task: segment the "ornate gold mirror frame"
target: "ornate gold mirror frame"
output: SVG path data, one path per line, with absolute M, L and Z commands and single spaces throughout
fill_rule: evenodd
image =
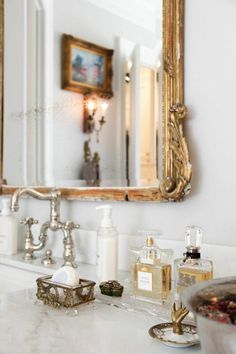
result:
M 89 200 L 146 201 L 177 201 L 182 199 L 190 189 L 191 169 L 187 144 L 184 135 L 184 120 L 187 110 L 184 104 L 184 0 L 163 0 L 163 83 L 162 87 L 163 93 L 163 105 L 162 130 L 163 140 L 162 155 L 163 163 L 163 176 L 160 184 L 160 188 L 131 188 L 127 187 L 123 188 L 90 188 L 86 189 L 76 188 L 61 188 L 62 197 L 69 199 Z M 1 144 L 0 145 L 0 176 L 2 179 L 3 151 L 3 49 L 4 45 L 3 40 L 3 0 L 0 0 L 0 42 L 1 46 L 0 57 L 0 102 L 1 106 L 0 127 Z M 1 194 L 11 194 L 17 188 L 2 184 L 1 189 Z M 51 188 L 40 187 L 35 189 L 42 191 L 46 191 Z
M 4 0 L 0 0 L 0 140 L 0 181 L 2 185 L 3 167 L 3 56 L 4 50 L 3 31 L 4 23 L 3 18 L 4 20 L 4 15 L 3 6 Z

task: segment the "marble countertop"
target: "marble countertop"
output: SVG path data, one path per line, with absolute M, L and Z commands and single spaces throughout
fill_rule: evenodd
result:
M 78 307 L 78 316 L 68 315 L 64 309 L 54 309 L 36 300 L 34 288 L 29 289 L 0 294 L 0 354 L 14 354 L 20 352 L 24 354 L 118 354 L 161 354 L 182 353 L 181 349 L 170 348 L 158 342 L 149 336 L 148 332 L 149 328 L 158 323 L 166 321 L 166 309 L 160 308 L 157 314 L 146 310 L 141 311 L 127 305 L 129 297 L 122 297 L 122 302 L 126 305 L 117 307 L 117 300 L 97 294 L 95 302 Z M 38 260 L 27 263 L 22 260 L 22 255 L 0 257 L 1 275 L 10 276 L 4 268 L 8 267 L 14 275 L 21 283 L 25 276 L 17 273 L 21 268 L 32 274 L 28 283 L 34 286 L 36 278 L 42 274 L 52 274 L 56 267 L 44 268 Z M 95 267 L 81 263 L 79 267 L 81 277 L 89 279 L 95 279 Z M 191 353 L 202 354 L 200 346 L 183 349 L 186 354 Z
M 79 314 L 76 316 L 67 315 L 64 309 L 59 310 L 51 308 L 36 301 L 35 294 L 35 289 L 30 289 L 0 296 L 0 354 L 14 353 L 35 354 L 63 354 L 67 353 L 74 354 L 142 354 L 146 353 L 151 354 L 170 354 L 176 351 L 180 354 L 179 349 L 169 348 L 157 342 L 148 335 L 148 329 L 157 323 L 157 319 L 144 313 L 131 312 L 107 305 L 98 301 L 83 306 L 79 308 Z M 202 354 L 201 350 L 198 346 L 187 349 L 183 349 L 185 353 L 195 353 Z

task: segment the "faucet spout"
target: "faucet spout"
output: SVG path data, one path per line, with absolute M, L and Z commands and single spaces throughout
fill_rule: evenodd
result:
M 11 210 L 14 211 L 18 211 L 19 209 L 19 201 L 20 197 L 24 195 L 28 195 L 33 197 L 37 199 L 44 200 L 52 200 L 54 196 L 52 192 L 50 193 L 42 193 L 33 189 L 29 188 L 20 188 L 15 191 L 12 197 L 11 204 Z M 54 190 L 54 192 L 58 192 L 60 191 Z
M 42 193 L 33 189 L 29 188 L 20 188 L 22 189 L 17 189 L 14 193 L 11 200 L 11 210 L 15 212 L 19 210 L 19 200 L 22 196 L 27 195 L 35 198 L 41 200 L 49 200 L 51 209 L 50 212 L 50 229 L 55 230 L 60 222 L 60 204 L 61 194 L 59 190 L 55 189 L 54 189 L 49 193 Z

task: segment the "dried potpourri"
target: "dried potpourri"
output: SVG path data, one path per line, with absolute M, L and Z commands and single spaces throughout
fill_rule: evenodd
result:
M 197 307 L 197 311 L 207 318 L 215 320 L 219 322 L 228 324 L 232 324 L 236 325 L 236 295 L 226 295 L 224 298 L 218 299 L 215 297 L 211 299 L 211 301 L 207 300 L 204 304 L 204 302 L 199 306 Z

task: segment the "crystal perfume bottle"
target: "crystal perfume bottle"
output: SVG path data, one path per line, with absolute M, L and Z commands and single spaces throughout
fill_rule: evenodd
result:
M 170 259 L 172 255 L 172 250 L 162 250 L 154 244 L 154 240 L 152 236 L 147 236 L 146 243 L 143 247 L 138 254 L 138 259 L 134 262 L 133 267 L 134 291 L 134 297 L 153 302 L 162 302 L 167 300 L 171 289 L 171 270 Z
M 212 261 L 206 259 L 202 259 L 200 251 L 202 242 L 202 228 L 195 226 L 187 226 L 186 228 L 185 235 L 186 253 L 184 253 L 184 257 L 180 259 L 176 259 L 174 262 L 175 274 L 175 284 L 177 292 L 180 293 L 187 287 L 199 282 L 212 279 L 213 275 L 213 266 Z

